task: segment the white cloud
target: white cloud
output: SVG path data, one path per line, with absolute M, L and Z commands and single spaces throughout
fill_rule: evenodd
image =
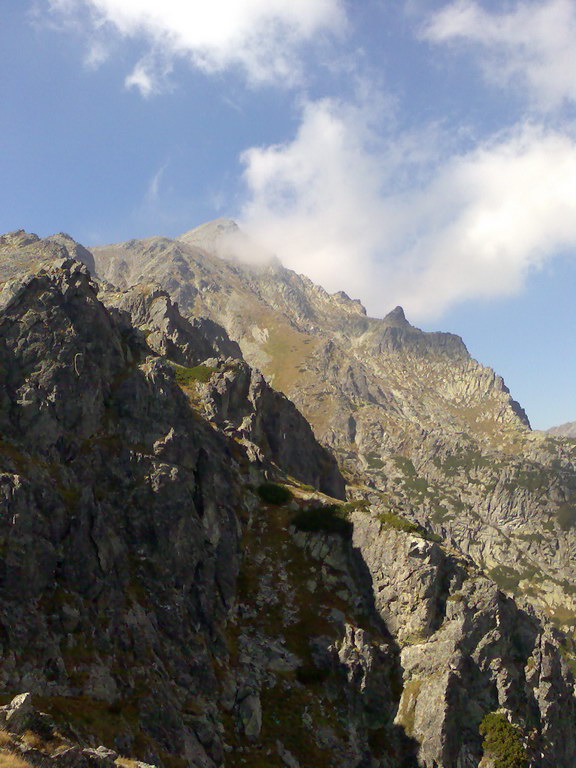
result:
M 147 204 L 154 204 L 159 200 L 160 187 L 164 174 L 168 166 L 168 163 L 164 163 L 152 177 L 148 184 L 145 196 L 145 200 Z
M 49 0 L 52 12 L 64 20 L 74 18 L 101 41 L 104 31 L 113 31 L 126 38 L 144 39 L 151 48 L 143 61 L 139 62 L 127 80 L 127 85 L 139 87 L 146 96 L 162 87 L 163 74 L 149 63 L 159 57 L 165 62 L 178 58 L 186 59 L 203 71 L 216 72 L 231 68 L 241 68 L 252 83 L 292 84 L 299 81 L 302 73 L 298 55 L 302 44 L 309 43 L 320 44 L 322 33 L 340 31 L 346 23 L 342 0 L 211 0 L 204 2 L 197 0 Z
M 160 93 L 169 89 L 170 87 L 168 78 L 172 71 L 172 66 L 169 58 L 149 54 L 138 62 L 132 71 L 125 79 L 124 83 L 127 88 L 135 88 L 140 91 L 141 95 L 146 98 Z
M 298 134 L 291 143 L 248 150 L 243 156 L 248 197 L 240 217 L 248 231 L 291 268 L 306 274 L 332 292 L 341 289 L 363 300 L 372 314 L 381 314 L 400 302 L 416 320 L 436 316 L 455 303 L 470 298 L 511 294 L 519 290 L 528 274 L 564 247 L 576 246 L 576 144 L 564 135 L 526 124 L 466 153 L 446 156 L 434 132 L 378 141 L 364 109 L 327 100 L 305 105 Z
M 435 43 L 460 42 L 477 44 L 483 53 L 482 67 L 487 78 L 499 87 L 516 85 L 526 89 L 534 104 L 543 109 L 553 109 L 576 99 L 576 5 L 573 0 L 521 0 L 512 7 L 506 4 L 501 12 L 490 12 L 473 0 L 457 0 L 434 14 L 423 31 L 423 37 Z

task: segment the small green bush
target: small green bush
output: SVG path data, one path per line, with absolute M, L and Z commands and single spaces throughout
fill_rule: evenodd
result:
M 353 528 L 353 524 L 340 515 L 342 514 L 339 506 L 335 505 L 319 506 L 313 506 L 303 510 L 292 519 L 291 524 L 299 530 L 304 532 L 325 533 L 334 533 L 340 535 L 343 539 L 348 540 L 352 539 Z
M 563 503 L 558 506 L 556 516 L 561 529 L 565 532 L 576 526 L 576 508 L 575 504 Z
M 279 506 L 284 504 L 291 500 L 292 494 L 289 490 L 283 486 L 273 483 L 268 482 L 262 484 L 258 487 L 257 492 L 260 497 L 265 503 Z
M 201 364 L 191 368 L 189 368 L 175 364 L 173 366 L 177 383 L 181 385 L 185 385 L 194 382 L 206 383 L 211 379 L 212 374 L 218 369 Z
M 419 524 L 411 521 L 401 515 L 388 511 L 377 514 L 377 519 L 384 524 L 386 528 L 391 528 L 408 533 L 414 534 L 434 543 L 442 543 L 442 537 L 435 533 L 428 530 Z
M 518 590 L 520 580 L 523 578 L 520 572 L 506 565 L 499 565 L 489 571 L 489 575 L 497 584 L 503 590 L 510 592 L 514 592 Z
M 484 737 L 483 746 L 484 752 L 494 759 L 494 768 L 528 768 L 528 759 L 523 743 L 520 729 L 509 722 L 505 715 L 501 713 L 491 712 L 484 717 L 479 728 L 480 734 Z
M 411 460 L 403 456 L 400 455 L 392 457 L 394 462 L 399 470 L 405 475 L 411 477 L 416 477 L 417 473 L 415 468 Z
M 381 469 L 384 465 L 383 461 L 378 455 L 373 453 L 366 454 L 366 459 L 369 469 Z
M 409 533 L 424 535 L 425 531 L 421 526 L 397 514 L 388 511 L 386 512 L 379 513 L 377 517 L 387 528 L 392 528 Z

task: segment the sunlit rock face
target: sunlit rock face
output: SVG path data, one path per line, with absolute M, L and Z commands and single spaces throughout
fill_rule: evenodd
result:
M 500 376 L 470 357 L 463 341 L 452 333 L 425 333 L 410 324 L 400 306 L 381 319 L 367 317 L 363 306 L 342 292 L 330 295 L 306 278 L 282 267 L 277 261 L 261 259 L 259 249 L 252 265 L 247 262 L 251 243 L 232 221 L 219 219 L 188 232 L 176 240 L 154 238 L 92 249 L 98 275 L 126 287 L 144 278 L 156 280 L 179 301 L 182 314 L 192 317 L 200 314 L 220 323 L 240 346 L 245 360 L 260 370 L 271 384 L 290 398 L 310 422 L 319 440 L 333 451 L 351 481 L 388 497 L 390 504 L 445 539 L 460 552 L 469 555 L 509 593 L 526 595 L 564 627 L 576 627 L 576 511 L 575 446 L 568 441 L 530 430 L 527 415 L 511 395 Z M 241 256 L 234 258 L 233 241 L 242 239 Z
M 574 620 L 573 443 L 531 432 L 525 415 L 496 374 L 470 358 L 461 339 L 451 334 L 427 334 L 411 326 L 399 306 L 382 319 L 368 318 L 362 306 L 342 292 L 332 295 L 259 253 L 250 265 L 250 242 L 231 222 L 219 220 L 176 239 L 154 238 L 87 250 L 63 234 L 42 240 L 20 231 L 0 237 L 0 677 L 8 706 L 1 708 L 11 749 L 39 768 L 59 749 L 72 750 L 62 762 L 111 768 L 120 754 L 169 768 L 231 766 L 484 768 L 500 759 L 499 745 L 488 747 L 484 731 L 503 717 L 511 745 L 528 764 L 551 768 L 576 764 L 571 643 L 549 619 L 569 629 Z M 34 727 L 47 743 L 26 752 Z

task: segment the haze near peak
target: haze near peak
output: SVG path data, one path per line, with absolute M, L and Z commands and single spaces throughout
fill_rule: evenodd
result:
M 233 260 L 237 259 L 242 262 L 258 265 L 268 264 L 276 262 L 276 257 L 260 245 L 257 241 L 253 240 L 231 219 L 222 217 L 209 221 L 189 230 L 176 238 L 181 241 L 215 254 L 221 258 Z

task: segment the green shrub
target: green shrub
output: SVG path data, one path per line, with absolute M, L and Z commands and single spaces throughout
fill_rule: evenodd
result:
M 384 465 L 383 461 L 378 455 L 373 453 L 366 454 L 366 459 L 369 469 L 381 469 Z
M 279 506 L 284 504 L 291 500 L 292 494 L 289 489 L 277 484 L 268 482 L 260 485 L 257 490 L 258 494 L 262 500 L 266 503 Z
M 353 524 L 340 515 L 342 514 L 339 505 L 329 505 L 325 506 L 314 506 L 303 510 L 294 517 L 291 522 L 298 530 L 305 532 L 313 532 L 334 533 L 340 535 L 343 539 L 348 540 L 352 539 L 353 528 Z
M 392 457 L 394 462 L 400 471 L 402 471 L 404 475 L 411 477 L 417 476 L 416 470 L 411 460 L 401 455 Z
M 391 528 L 405 532 L 414 534 L 434 543 L 442 543 L 442 537 L 435 533 L 428 530 L 419 524 L 411 521 L 404 517 L 390 511 L 378 513 L 377 519 L 384 524 L 386 528 Z
M 176 364 L 171 364 L 175 372 L 175 377 L 178 384 L 185 385 L 194 382 L 207 383 L 210 379 L 212 374 L 218 369 L 201 364 L 191 368 L 184 367 Z
M 491 712 L 484 717 L 479 728 L 480 734 L 484 737 L 483 746 L 484 752 L 494 759 L 494 768 L 528 768 L 528 759 L 523 743 L 520 729 L 509 722 L 505 715 L 501 713 Z
M 558 523 L 563 531 L 567 531 L 576 526 L 576 508 L 575 504 L 563 503 L 558 506 L 556 515 Z
M 497 584 L 502 589 L 509 592 L 513 592 L 518 589 L 520 580 L 522 579 L 521 573 L 506 565 L 499 565 L 489 571 L 489 575 Z
M 368 511 L 370 507 L 370 502 L 366 499 L 355 499 L 344 502 L 339 505 L 339 510 L 344 516 L 351 513 L 355 511 Z
M 377 519 L 381 522 L 388 528 L 392 528 L 409 533 L 413 533 L 421 535 L 425 535 L 425 530 L 420 525 L 392 512 L 388 511 L 377 514 Z

